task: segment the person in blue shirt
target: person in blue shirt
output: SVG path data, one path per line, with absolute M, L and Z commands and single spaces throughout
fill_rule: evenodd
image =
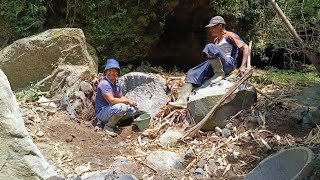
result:
M 118 62 L 114 59 L 108 59 L 105 66 L 104 73 L 105 77 L 100 81 L 97 87 L 95 106 L 95 110 L 96 116 L 98 123 L 105 124 L 104 129 L 108 135 L 114 137 L 118 135 L 113 129 L 117 123 L 124 117 L 129 114 L 129 115 L 133 115 L 136 111 L 135 107 L 138 105 L 132 100 L 122 95 L 122 90 L 117 81 L 120 74 L 120 67 Z

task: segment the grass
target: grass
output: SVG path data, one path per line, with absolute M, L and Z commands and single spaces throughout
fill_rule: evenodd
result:
M 281 70 L 273 68 L 272 68 L 268 70 L 256 70 L 250 80 L 250 82 L 255 84 L 266 85 L 273 84 L 283 86 L 300 86 L 305 87 L 320 83 L 320 74 L 313 71 L 307 72 L 299 72 L 291 70 Z

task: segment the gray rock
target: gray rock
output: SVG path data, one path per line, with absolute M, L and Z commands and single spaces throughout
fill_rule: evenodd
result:
M 200 159 L 197 164 L 196 166 L 201 168 L 205 167 L 203 166 L 208 162 L 204 159 Z
M 56 66 L 68 64 L 71 65 L 86 67 L 92 77 L 97 74 L 97 63 L 93 57 L 88 53 L 84 35 L 82 29 L 70 28 L 62 28 L 60 29 L 51 29 L 36 35 L 17 40 L 7 47 L 0 51 L 0 67 L 8 77 L 13 89 L 22 88 L 30 85 L 30 82 L 37 82 L 50 75 L 54 71 Z
M 217 166 L 214 159 L 210 159 L 208 162 L 208 168 L 209 172 L 211 172 L 215 173 L 219 168 L 218 164 Z
M 86 96 L 90 96 L 90 97 L 92 96 L 94 91 L 93 88 L 90 83 L 83 81 L 81 81 L 80 84 L 80 89 Z
M 180 155 L 174 152 L 168 151 L 154 151 L 156 152 L 152 152 L 146 159 L 147 163 L 156 169 L 156 170 L 161 172 L 172 173 L 176 171 L 184 169 L 183 168 L 183 164 L 184 160 L 180 157 Z
M 230 134 L 232 133 L 230 129 L 226 128 L 222 129 L 222 137 L 227 138 L 232 135 Z
M 130 160 L 124 157 L 121 157 L 117 159 L 112 163 L 112 169 L 117 173 L 115 174 L 120 175 L 135 174 L 138 170 L 138 168 L 136 164 Z
M 298 123 L 302 123 L 302 126 L 308 128 L 312 128 L 316 127 L 316 124 L 320 124 L 320 112 L 315 110 L 310 110 L 306 108 L 299 108 L 294 111 L 294 112 L 290 114 L 290 118 L 296 122 Z
M 201 121 L 215 105 L 219 100 L 234 83 L 230 81 L 226 80 L 222 80 L 218 85 L 210 86 L 210 79 L 204 83 L 204 85 L 196 89 L 189 97 L 188 105 L 191 111 L 192 116 L 197 123 Z M 235 114 L 241 110 L 250 108 L 254 102 L 257 96 L 256 91 L 252 88 L 248 87 L 239 91 L 237 90 L 226 100 L 224 104 L 220 106 L 214 114 L 207 122 L 202 128 L 203 131 L 213 131 L 216 126 L 222 127 L 226 126 L 224 120 Z
M 195 154 L 193 150 L 190 148 L 186 151 L 184 158 L 186 159 L 184 160 L 193 160 L 195 158 Z
M 168 99 L 168 93 L 165 79 L 159 75 L 149 73 L 131 72 L 119 78 L 119 81 L 123 89 L 123 93 L 124 93 L 126 97 L 133 99 L 138 105 L 139 110 L 144 111 L 150 113 L 154 115 L 159 112 L 161 106 L 165 105 Z
M 117 173 L 112 169 L 106 169 L 108 170 L 104 170 L 100 172 L 99 171 L 86 173 L 81 176 L 81 179 L 84 180 L 111 180 L 116 178 L 117 177 Z
M 178 145 L 178 138 L 182 137 L 182 133 L 178 131 L 174 130 L 169 130 L 167 131 L 163 134 L 160 136 L 159 140 L 161 145 L 165 146 L 170 145 L 168 146 L 174 147 Z
M 10 87 L 10 85 L 6 76 L 0 68 L 0 138 L 0 179 L 24 179 L 28 180 L 41 179 L 45 179 L 53 176 L 57 176 L 57 174 L 50 164 L 47 162 L 39 150 L 32 141 L 24 125 L 24 121 L 20 112 L 18 104 L 14 95 Z
M 55 98 L 60 98 L 62 97 L 64 93 L 68 95 L 80 90 L 80 83 L 85 79 L 89 79 L 93 77 L 92 70 L 90 70 L 88 66 L 84 65 L 80 66 L 72 65 L 59 65 L 52 74 L 53 76 L 52 78 L 53 80 L 49 91 L 50 95 L 57 97 Z
M 204 171 L 203 168 L 198 168 L 195 170 L 195 174 L 198 175 L 203 175 Z
M 117 180 L 137 180 L 139 179 L 132 175 L 122 175 L 114 179 Z
M 303 90 L 296 96 L 293 98 L 297 100 L 297 103 L 302 104 L 306 106 L 318 107 L 316 106 L 319 105 L 320 101 L 320 84 L 318 84 L 312 87 L 307 88 Z

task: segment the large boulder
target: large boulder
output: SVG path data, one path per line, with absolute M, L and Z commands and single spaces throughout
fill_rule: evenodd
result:
M 160 111 L 160 107 L 166 104 L 169 97 L 165 79 L 159 75 L 148 73 L 135 72 L 131 72 L 119 78 L 120 83 L 123 88 L 123 92 L 125 96 L 134 100 L 138 104 L 139 110 L 144 111 L 150 113 L 154 115 Z
M 211 79 L 207 80 L 204 85 L 196 89 L 190 94 L 188 104 L 188 108 L 190 109 L 192 116 L 197 123 L 201 121 L 216 104 L 219 100 L 228 90 L 235 82 L 235 77 L 230 77 L 225 80 L 222 80 L 219 84 L 215 85 L 210 85 Z M 238 112 L 243 109 L 249 109 L 253 104 L 256 99 L 257 95 L 255 89 L 251 88 L 247 85 L 246 87 L 242 85 L 239 91 L 239 88 L 221 105 L 210 119 L 206 123 L 201 129 L 205 131 L 210 131 L 214 130 L 216 126 L 220 127 L 224 127 L 226 125 L 225 120 Z
M 302 105 L 302 107 L 294 110 L 290 115 L 291 119 L 299 123 L 303 123 L 302 124 L 305 128 L 316 127 L 316 124 L 320 124 L 320 111 L 315 109 L 320 105 L 320 84 L 317 84 L 313 86 L 308 88 L 303 89 L 299 94 L 294 97 L 295 98 L 297 103 Z
M 18 40 L 0 51 L 0 67 L 8 77 L 9 80 L 13 89 L 22 88 L 48 77 L 59 65 L 67 65 L 85 66 L 93 77 L 97 72 L 97 58 L 91 56 L 87 50 L 87 46 L 83 32 L 81 29 L 71 28 L 62 28 L 60 29 L 51 29 L 36 35 Z M 91 47 L 89 52 L 93 52 Z
M 10 85 L 6 76 L 0 68 L 0 138 L 0 179 L 22 179 L 26 180 L 43 179 L 53 176 L 58 175 L 55 171 L 45 159 L 39 150 L 32 141 L 24 125 L 24 122 L 17 102 L 15 96 L 11 90 Z
M 320 84 L 318 84 L 311 87 L 307 88 L 303 90 L 296 96 L 293 98 L 297 100 L 297 103 L 307 106 L 310 106 L 316 108 L 320 103 Z

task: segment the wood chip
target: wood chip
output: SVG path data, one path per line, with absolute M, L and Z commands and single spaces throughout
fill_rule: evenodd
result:
M 262 130 L 257 131 L 260 133 L 263 132 L 269 132 L 267 133 L 273 134 L 271 131 L 262 129 Z
M 261 137 L 259 137 L 261 141 L 267 148 L 271 150 L 272 149 L 265 140 Z
M 197 160 L 197 158 L 194 158 L 187 166 L 185 169 L 185 171 L 187 171 L 194 165 Z
M 231 164 L 228 164 L 225 170 L 224 171 L 222 176 L 223 176 L 230 170 L 231 166 Z

